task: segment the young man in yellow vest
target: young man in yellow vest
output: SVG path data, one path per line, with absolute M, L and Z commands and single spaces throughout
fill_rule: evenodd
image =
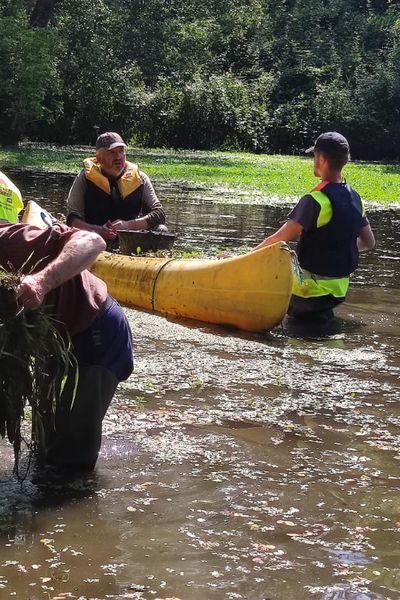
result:
M 333 319 L 333 308 L 345 300 L 349 284 L 349 276 L 358 266 L 359 252 L 372 249 L 376 243 L 368 221 L 362 201 L 358 193 L 342 179 L 342 170 L 350 157 L 349 143 L 344 136 L 337 132 L 327 132 L 320 135 L 313 146 L 305 152 L 314 155 L 314 174 L 322 180 L 312 191 L 304 195 L 288 216 L 288 220 L 281 228 L 258 245 L 256 249 L 281 241 L 287 242 L 300 238 L 297 249 L 299 263 L 303 271 L 304 280 L 301 284 L 295 277 L 293 293 L 288 311 L 288 315 L 305 323 L 324 323 Z

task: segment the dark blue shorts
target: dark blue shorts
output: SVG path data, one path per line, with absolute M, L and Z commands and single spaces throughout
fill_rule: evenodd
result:
M 131 330 L 125 315 L 121 307 L 110 295 L 103 305 L 99 314 L 92 326 L 77 335 L 72 337 L 73 353 L 79 364 L 103 366 L 114 374 L 118 381 L 125 381 L 133 371 L 133 343 Z

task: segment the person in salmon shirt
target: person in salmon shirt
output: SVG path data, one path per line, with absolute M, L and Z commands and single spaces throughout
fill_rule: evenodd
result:
M 71 365 L 61 387 L 54 414 L 54 427 L 46 431 L 45 447 L 35 475 L 36 483 L 57 481 L 95 468 L 101 445 L 102 422 L 116 390 L 118 383 L 128 378 L 133 369 L 133 351 L 131 330 L 122 308 L 108 293 L 106 284 L 88 270 L 106 246 L 104 239 L 95 232 L 81 230 L 56 223 L 44 229 L 32 224 L 18 222 L 18 215 L 23 207 L 21 192 L 6 175 L 0 172 L 0 268 L 5 271 L 23 274 L 15 293 L 21 311 L 27 312 L 43 307 L 63 338 L 71 345 Z

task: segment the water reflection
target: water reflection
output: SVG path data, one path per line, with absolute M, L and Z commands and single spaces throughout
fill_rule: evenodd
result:
M 0 520 L 0 586 L 2 598 L 15 597 L 23 599 L 56 598 L 60 593 L 63 597 L 77 597 L 73 592 L 79 592 L 79 597 L 117 597 L 120 589 L 106 567 L 113 561 L 117 536 L 111 523 L 103 518 L 97 491 L 99 484 L 94 476 L 63 487 L 36 488 L 27 479 L 22 486 L 15 482 L 0 482 L 1 515 Z M 93 532 L 97 543 L 93 544 Z
M 379 594 L 375 594 L 367 592 L 359 592 L 352 590 L 350 586 L 347 588 L 343 586 L 335 586 L 335 588 L 324 593 L 321 600 L 385 600 L 385 596 Z

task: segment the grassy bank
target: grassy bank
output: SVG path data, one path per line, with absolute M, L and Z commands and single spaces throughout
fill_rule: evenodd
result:
M 185 151 L 134 148 L 128 150 L 128 158 L 139 165 L 152 179 L 195 185 L 239 190 L 247 193 L 247 198 L 256 197 L 283 199 L 300 196 L 315 185 L 316 181 L 312 171 L 312 160 L 305 157 L 255 155 L 244 153 Z M 94 153 L 93 148 L 59 147 L 26 144 L 16 147 L 0 148 L 0 169 L 15 167 L 76 173 L 81 167 L 83 158 Z M 350 163 L 344 170 L 345 177 L 359 192 L 366 201 L 383 203 L 400 203 L 400 166 L 380 163 Z

